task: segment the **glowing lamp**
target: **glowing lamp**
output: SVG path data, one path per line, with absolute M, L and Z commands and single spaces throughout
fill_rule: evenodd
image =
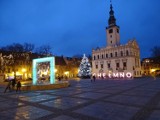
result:
M 156 70 L 155 69 L 151 69 L 151 72 L 155 72 Z
M 26 72 L 26 69 L 24 68 L 23 67 L 22 72 Z
M 63 73 L 66 75 L 68 75 L 70 73 L 67 71 Z
M 54 69 L 55 74 L 57 71 L 57 69 Z

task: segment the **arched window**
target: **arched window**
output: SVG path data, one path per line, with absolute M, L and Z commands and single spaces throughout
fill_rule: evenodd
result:
M 114 54 L 110 53 L 110 57 L 113 57 L 113 55 Z
M 126 50 L 126 56 L 130 55 L 129 54 L 128 50 Z
M 106 58 L 108 58 L 108 54 L 106 54 Z
M 94 57 L 94 61 L 96 59 L 95 55 Z
M 117 57 L 117 52 L 115 52 L 115 57 Z
M 123 51 L 121 51 L 121 56 L 123 56 Z

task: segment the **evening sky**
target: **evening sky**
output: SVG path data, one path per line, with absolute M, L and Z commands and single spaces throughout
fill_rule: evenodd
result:
M 57 55 L 72 56 L 76 54 L 91 53 L 92 49 L 98 47 L 106 47 L 106 33 L 105 29 L 108 25 L 109 12 L 110 8 L 110 4 L 109 0 L 0 0 L 0 46 L 3 46 L 14 43 L 22 43 L 26 42 L 35 44 L 36 47 L 40 46 L 44 44 L 49 44 L 52 48 L 53 54 Z M 157 45 L 160 45 L 160 14 L 159 16 L 160 8 L 160 0 L 113 0 L 113 7 L 117 21 L 117 25 L 120 26 L 120 40 L 123 45 L 130 39 L 135 38 L 140 46 L 141 58 L 148 57 L 151 55 L 150 49 Z

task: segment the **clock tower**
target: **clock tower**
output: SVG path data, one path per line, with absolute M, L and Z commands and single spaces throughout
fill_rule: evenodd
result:
M 116 25 L 116 19 L 114 15 L 113 6 L 112 8 L 112 3 L 110 3 L 110 9 L 109 16 L 110 14 L 108 21 L 108 27 L 106 27 L 107 39 L 107 46 L 116 46 L 120 45 L 120 39 L 119 30 L 119 26 Z

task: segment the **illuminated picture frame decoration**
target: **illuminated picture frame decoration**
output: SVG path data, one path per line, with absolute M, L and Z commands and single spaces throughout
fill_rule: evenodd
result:
M 33 79 L 32 84 L 35 85 L 37 84 L 37 79 L 38 81 L 37 76 L 37 63 L 48 62 L 50 62 L 50 84 L 54 84 L 55 82 L 55 71 L 54 73 L 55 65 L 55 57 L 45 57 L 47 58 L 43 58 L 33 59 L 32 69 L 33 73 Z

